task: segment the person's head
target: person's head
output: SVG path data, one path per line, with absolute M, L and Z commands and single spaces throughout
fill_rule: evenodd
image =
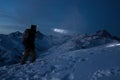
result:
M 35 25 L 31 25 L 31 30 L 35 32 L 36 32 L 36 30 L 37 26 Z

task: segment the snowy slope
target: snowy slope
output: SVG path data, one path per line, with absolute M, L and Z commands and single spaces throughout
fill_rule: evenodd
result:
M 111 36 L 108 32 L 103 30 L 104 31 L 98 31 L 95 33 L 91 35 L 85 35 L 87 34 L 79 35 L 72 35 L 54 36 L 50 36 L 42 35 L 39 31 L 37 34 L 36 44 L 37 50 L 37 56 L 38 56 L 37 60 L 33 63 L 29 63 L 29 61 L 28 60 L 26 64 L 20 66 L 20 63 L 11 65 L 5 65 L 0 67 L 0 80 L 120 80 L 120 46 L 119 39 L 120 38 Z M 11 58 L 14 63 L 13 59 L 17 60 L 21 60 L 15 55 L 19 55 L 21 54 L 23 50 L 22 51 L 23 48 L 21 44 L 21 38 L 22 34 L 18 32 L 16 32 L 9 35 L 0 35 L 0 61 L 3 62 L 4 58 L 9 58 L 4 60 L 9 61 Z M 21 53 L 15 52 L 13 51 L 18 51 Z M 2 56 L 3 53 L 5 57 Z M 40 53 L 45 52 L 42 54 Z
M 62 54 L 59 50 L 58 53 L 54 52 L 53 53 L 49 52 L 45 53 L 43 58 L 43 56 L 42 56 L 37 59 L 36 62 L 30 64 L 28 61 L 27 64 L 23 65 L 18 64 L 9 66 L 6 66 L 0 67 L 0 79 L 3 80 L 120 80 L 120 43 L 116 42 L 117 43 L 111 43 L 97 47 L 93 47 L 93 48 L 77 50 L 63 53 Z
M 49 51 L 56 51 L 56 54 L 59 50 L 61 52 L 66 52 L 73 51 L 81 49 L 85 49 L 95 47 L 109 43 L 114 42 L 119 42 L 119 38 L 117 39 L 112 37 L 112 35 L 108 32 L 103 30 L 99 30 L 101 31 L 98 31 L 95 33 L 91 35 L 84 34 L 80 35 L 75 35 L 73 36 L 63 44 L 61 44 L 61 45 L 50 48 Z
M 2 62 L 3 66 L 5 64 L 10 64 L 8 62 L 12 63 L 12 61 L 16 62 L 17 60 L 16 61 L 14 57 L 16 56 L 18 59 L 20 55 L 21 57 L 20 53 L 22 50 L 22 45 L 19 43 L 21 43 L 19 35 L 18 37 L 15 37 L 11 35 L 13 34 L 7 35 L 2 35 L 1 33 L 0 37 L 1 41 L 0 42 L 0 56 L 2 61 L 0 61 L 0 65 Z
M 37 35 L 36 40 L 36 46 L 37 56 L 38 56 L 47 51 L 53 52 L 53 51 L 57 53 L 58 51 L 66 53 L 65 52 L 73 51 L 81 49 L 85 49 L 98 46 L 109 43 L 118 41 L 119 40 L 120 40 L 118 37 L 113 37 L 110 33 L 105 30 L 101 30 L 99 31 L 98 31 L 91 35 L 84 34 L 80 35 L 76 34 L 78 35 L 58 35 L 60 36 L 52 35 L 45 35 L 38 31 L 36 37 Z M 21 57 L 24 50 L 22 43 L 22 33 L 19 32 L 19 31 L 15 31 L 17 32 L 14 32 L 8 35 L 0 34 L 0 66 L 13 64 L 21 62 L 20 61 Z
M 0 66 L 6 65 L 13 64 L 20 62 L 21 57 L 24 50 L 22 43 L 22 33 L 21 33 L 18 31 L 11 33 L 8 35 L 0 34 Z M 57 36 L 47 35 L 47 36 L 38 31 L 36 35 L 37 36 L 36 39 L 36 43 L 35 41 L 36 45 L 36 50 L 38 54 L 38 56 L 44 52 L 45 52 L 50 48 L 53 46 L 57 46 L 62 44 L 68 40 L 69 39 L 71 38 L 68 36 Z

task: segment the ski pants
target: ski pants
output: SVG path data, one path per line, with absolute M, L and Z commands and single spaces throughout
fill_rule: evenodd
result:
M 22 57 L 21 64 L 24 64 L 26 60 L 30 55 L 31 57 L 32 58 L 30 62 L 31 62 L 31 63 L 35 61 L 36 57 L 35 49 L 25 49 L 25 51 Z

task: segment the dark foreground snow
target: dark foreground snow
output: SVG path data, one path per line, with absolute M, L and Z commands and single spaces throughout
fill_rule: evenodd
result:
M 56 51 L 56 47 L 55 47 L 51 50 L 49 50 L 45 53 L 40 56 L 34 63 L 30 63 L 28 62 L 24 65 L 17 64 L 9 66 L 6 66 L 0 67 L 0 80 L 120 80 L 120 43 L 116 42 L 112 42 L 114 43 L 110 43 L 97 47 L 92 47 L 92 48 L 76 50 L 67 52 L 61 51 L 63 49 L 60 49 Z

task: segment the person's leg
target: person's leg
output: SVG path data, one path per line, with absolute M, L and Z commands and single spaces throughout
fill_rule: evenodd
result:
M 25 64 L 25 62 L 29 55 L 29 50 L 25 50 L 24 54 L 23 55 L 21 60 L 21 64 Z
M 35 61 L 36 57 L 36 55 L 35 50 L 31 50 L 30 53 L 30 54 L 32 58 L 30 62 L 31 62 L 31 63 Z

